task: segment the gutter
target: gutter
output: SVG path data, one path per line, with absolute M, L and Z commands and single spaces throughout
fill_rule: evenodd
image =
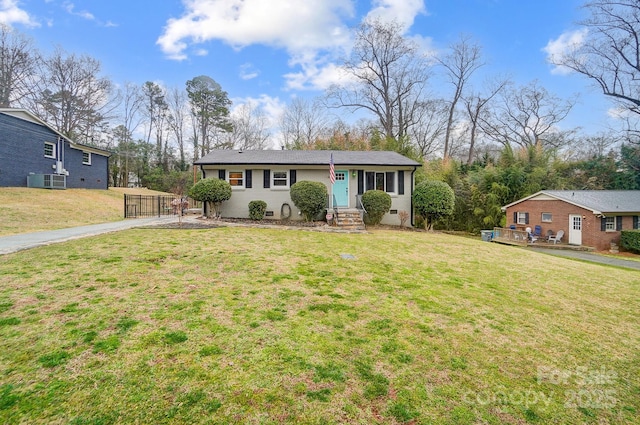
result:
M 414 186 L 414 175 L 417 170 L 417 166 L 413 166 L 415 167 L 411 173 L 411 184 L 410 201 L 411 209 L 410 218 L 410 222 L 412 227 L 415 227 L 414 212 L 414 206 L 412 194 L 413 194 Z

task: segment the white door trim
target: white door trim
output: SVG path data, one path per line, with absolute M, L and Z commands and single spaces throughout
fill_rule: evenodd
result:
M 568 243 L 574 245 L 582 245 L 582 215 L 570 214 L 569 217 L 569 221 L 568 226 L 569 230 L 568 235 Z

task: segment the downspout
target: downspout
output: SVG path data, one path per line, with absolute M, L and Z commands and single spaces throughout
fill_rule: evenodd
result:
M 415 167 L 411 173 L 411 187 L 410 196 L 411 204 L 410 202 L 411 208 L 410 218 L 411 226 L 415 227 L 414 217 L 414 213 L 413 196 L 412 196 L 414 188 L 414 175 L 417 170 L 417 166 L 413 166 Z
M 203 204 L 203 214 L 204 218 L 207 218 L 208 216 L 208 204 L 209 203 L 205 202 Z M 202 165 L 200 168 L 200 170 L 202 174 L 202 179 L 204 179 L 206 178 L 206 174 L 205 169 Z M 195 177 L 195 171 L 194 173 L 194 179 Z M 195 167 L 196 167 L 195 163 L 194 166 Z

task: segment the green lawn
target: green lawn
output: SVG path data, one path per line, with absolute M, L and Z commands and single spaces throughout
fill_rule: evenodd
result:
M 0 423 L 7 424 L 241 424 L 524 424 L 622 424 L 635 422 L 640 413 L 640 273 L 574 261 L 456 236 L 403 231 L 375 231 L 366 235 L 237 228 L 203 230 L 133 230 L 49 246 L 0 257 Z M 341 254 L 352 254 L 355 259 L 342 259 Z

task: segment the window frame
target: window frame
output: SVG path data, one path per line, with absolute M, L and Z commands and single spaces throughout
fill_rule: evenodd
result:
M 270 178 L 271 182 L 271 189 L 277 190 L 280 189 L 288 189 L 290 186 L 290 170 L 271 170 L 271 174 Z M 280 173 L 284 173 L 285 177 L 280 177 L 276 178 L 276 174 Z M 284 184 L 276 184 L 276 182 L 284 182 Z
M 616 217 L 614 216 L 609 216 L 605 217 L 605 231 L 608 232 L 615 232 L 616 230 Z
M 44 145 L 44 157 L 48 158 L 57 159 L 56 144 L 52 142 L 46 142 L 45 140 Z M 47 153 L 47 147 L 50 147 L 52 152 L 49 156 Z
M 547 223 L 551 223 L 552 221 L 552 213 L 548 212 L 545 212 L 541 213 L 541 222 Z M 545 219 L 545 215 L 547 215 L 550 217 L 547 219 Z
M 91 165 L 92 163 L 92 156 L 91 152 L 83 151 L 82 154 L 83 155 L 82 162 L 83 165 Z M 85 154 L 87 159 L 85 161 Z
M 387 171 L 365 170 L 364 173 L 364 192 L 371 190 L 381 190 L 388 194 L 393 196 L 397 195 L 397 189 L 398 185 L 397 183 L 398 175 L 397 171 Z M 369 187 L 367 177 L 367 173 L 373 173 L 373 181 L 374 187 Z M 383 178 L 382 179 L 382 185 L 383 189 L 379 189 L 379 177 Z M 392 179 L 390 182 L 387 178 L 389 174 L 392 174 Z M 389 189 L 389 186 L 393 186 Z
M 527 222 L 527 212 L 523 212 L 519 211 L 517 213 L 517 219 L 516 224 L 523 225 L 529 224 Z
M 245 187 L 246 178 L 245 171 L 243 170 L 229 170 L 227 173 L 227 182 L 231 185 L 232 189 L 244 189 Z M 231 176 L 235 174 L 240 174 L 240 177 L 233 177 Z M 236 183 L 237 184 L 232 183 L 235 181 Z M 238 184 L 238 180 L 240 184 Z

